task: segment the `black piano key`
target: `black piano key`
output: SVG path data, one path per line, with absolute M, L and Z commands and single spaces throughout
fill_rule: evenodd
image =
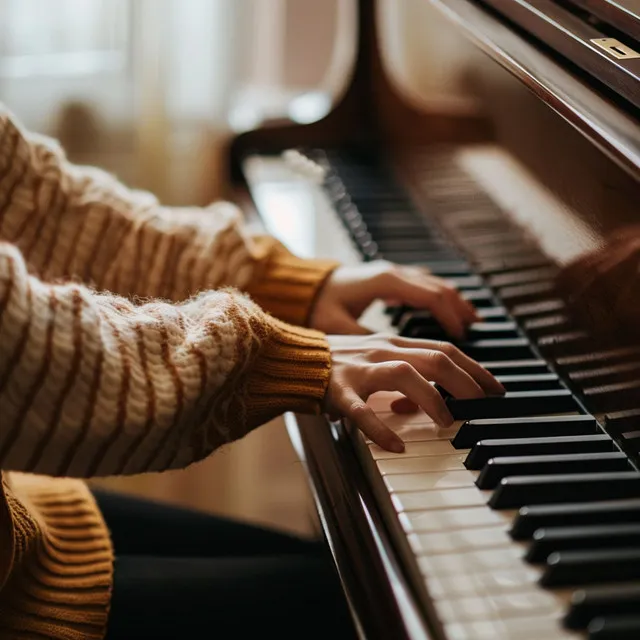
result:
M 528 391 L 508 392 L 504 395 L 470 399 L 460 399 L 451 397 L 445 400 L 454 420 L 468 420 L 490 418 L 520 417 L 573 412 L 579 410 L 579 406 L 571 392 L 565 388 L 558 390 Z
M 468 341 L 489 340 L 513 340 L 520 337 L 516 324 L 512 322 L 480 322 L 469 325 L 466 329 L 465 339 Z M 404 328 L 400 332 L 404 336 L 426 339 L 440 340 L 451 339 L 440 325 L 433 322 L 421 322 L 414 321 L 413 326 L 408 322 L 403 323 L 398 324 Z M 464 350 L 463 345 L 457 345 Z
M 640 637 L 640 615 L 610 615 L 608 616 L 595 618 L 588 624 L 588 640 L 638 640 Z
M 483 288 L 479 289 L 475 289 L 461 292 L 462 296 L 477 308 L 484 308 L 496 306 L 496 300 L 492 291 L 487 288 Z
M 394 263 L 404 265 L 420 266 L 425 262 L 432 261 L 438 263 L 454 261 L 457 256 L 452 252 L 440 252 L 430 255 L 422 251 L 402 251 L 397 250 L 381 252 L 382 257 Z
M 579 384 L 583 388 L 592 387 L 640 379 L 640 362 L 628 362 L 609 366 L 590 368 L 577 371 L 569 372 L 569 378 Z
M 520 375 L 506 375 L 497 377 L 507 391 L 547 390 L 554 389 L 564 388 L 557 374 L 551 373 L 546 373 L 542 374 Z
M 603 433 L 594 435 L 522 438 L 494 439 L 480 440 L 473 446 L 464 462 L 466 469 L 480 470 L 490 459 L 505 456 L 542 455 L 572 453 L 587 453 L 617 451 L 616 446 L 610 436 Z
M 486 288 L 483 280 L 480 276 L 474 275 L 470 275 L 466 276 L 445 278 L 448 282 L 460 290 L 472 289 L 481 288 Z
M 564 620 L 565 627 L 577 630 L 586 628 L 592 620 L 604 616 L 637 614 L 640 609 L 640 584 L 614 585 L 601 586 L 578 590 L 572 594 L 570 607 Z
M 459 259 L 455 260 L 448 260 L 444 261 L 440 260 L 430 260 L 423 257 L 420 261 L 416 263 L 416 266 L 424 267 L 434 275 L 445 278 L 449 277 L 468 276 L 473 274 L 473 270 L 469 263 L 464 260 Z
M 480 320 L 484 322 L 502 322 L 509 321 L 507 314 L 506 308 L 502 306 L 495 306 L 491 307 L 477 308 L 476 313 Z
M 467 421 L 461 425 L 456 435 L 452 441 L 452 446 L 457 449 L 469 449 L 481 440 L 498 439 L 588 435 L 595 435 L 601 433 L 597 421 L 591 415 L 570 415 L 568 416 L 551 416 L 516 418 L 486 419 L 476 419 Z
M 445 331 L 428 310 L 416 310 L 406 306 L 397 306 L 391 312 L 391 323 L 397 327 L 399 334 L 408 337 L 424 337 L 428 335 L 443 335 Z M 517 327 L 514 322 L 509 322 L 502 307 L 489 307 L 477 310 L 478 316 L 485 322 L 480 322 L 470 325 L 471 335 L 487 337 L 491 336 L 493 330 L 497 335 L 501 330 L 500 336 L 505 337 L 510 330 L 515 331 Z M 487 325 L 499 325 L 496 331 Z
M 606 430 L 613 435 L 619 434 L 634 430 L 640 429 L 640 408 L 636 408 L 629 410 L 617 411 L 606 414 L 604 418 L 604 422 Z
M 594 472 L 625 471 L 632 469 L 626 455 L 620 451 L 580 453 L 498 457 L 491 459 L 487 462 L 476 480 L 476 485 L 481 489 L 493 489 L 505 478 L 513 476 L 526 476 L 560 474 L 581 474 Z
M 529 267 L 541 267 L 550 265 L 549 259 L 536 251 L 501 258 L 481 260 L 477 262 L 477 270 L 484 275 L 491 275 Z
M 523 322 L 524 331 L 533 338 L 538 338 L 550 334 L 572 330 L 573 325 L 569 317 L 564 314 L 552 314 L 532 318 Z
M 375 241 L 382 252 L 389 252 L 420 251 L 430 255 L 437 254 L 451 259 L 455 258 L 455 254 L 442 243 L 430 241 L 424 234 L 416 235 L 414 234 L 407 237 L 390 237 L 383 234 L 376 234 L 367 224 L 367 229 Z
M 623 382 L 618 382 L 610 384 L 584 388 L 582 390 L 585 404 L 594 412 L 601 413 L 634 408 L 640 405 L 640 379 Z
M 514 509 L 527 505 L 581 502 L 633 498 L 640 494 L 640 474 L 636 471 L 621 471 L 615 472 L 536 476 L 515 476 L 504 478 L 492 495 L 488 504 L 495 509 Z
M 537 345 L 540 351 L 548 357 L 555 358 L 571 355 L 578 355 L 584 353 L 590 353 L 593 349 L 593 337 L 583 331 L 571 331 L 561 333 L 542 336 L 537 340 Z
M 527 375 L 551 373 L 548 365 L 544 360 L 533 358 L 534 359 L 503 361 L 482 361 L 481 364 L 495 376 L 510 375 Z
M 547 281 L 554 278 L 558 272 L 558 268 L 554 266 L 539 268 L 523 269 L 501 274 L 490 276 L 487 283 L 493 288 L 497 288 L 515 285 L 525 284 L 533 282 Z
M 546 299 L 555 292 L 555 284 L 551 281 L 536 282 L 502 287 L 498 290 L 498 295 L 505 305 L 509 307 L 535 302 L 541 299 Z
M 569 550 L 610 549 L 632 547 L 640 542 L 640 524 L 610 524 L 591 526 L 546 528 L 537 530 L 534 534 L 532 543 L 525 554 L 526 561 L 533 564 L 539 564 L 545 562 L 552 553 Z
M 634 547 L 602 550 L 598 549 L 591 549 L 582 551 L 566 551 L 554 552 L 547 558 L 546 567 L 540 579 L 540 583 L 546 587 L 554 587 L 630 581 L 640 580 L 640 543 Z
M 518 318 L 522 320 L 544 316 L 565 311 L 566 307 L 564 301 L 557 299 L 550 299 L 544 301 L 519 305 L 512 308 L 510 312 L 513 317 Z
M 640 498 L 615 500 L 580 503 L 573 503 L 525 506 L 521 508 L 511 527 L 510 532 L 511 537 L 516 540 L 524 540 L 532 538 L 535 531 L 542 528 L 572 526 L 582 526 L 613 523 L 640 523 Z
M 514 338 L 504 338 L 473 340 L 468 340 L 458 343 L 458 347 L 467 355 L 477 361 L 506 360 L 530 359 L 536 357 L 527 338 L 521 337 Z
M 609 366 L 620 363 L 632 362 L 636 363 L 640 358 L 640 347 L 625 347 L 623 348 L 613 349 L 593 350 L 588 353 L 584 353 L 577 355 L 564 356 L 556 359 L 556 366 L 566 372 L 580 370 L 596 365 L 605 366 Z

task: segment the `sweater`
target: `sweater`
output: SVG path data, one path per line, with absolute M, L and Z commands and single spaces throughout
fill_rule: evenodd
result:
M 240 211 L 231 203 L 217 202 L 206 208 L 165 208 L 149 193 L 127 188 L 103 170 L 71 164 L 54 140 L 25 131 L 13 114 L 0 104 L 0 638 L 82 640 L 103 638 L 107 628 L 114 554 L 108 530 L 84 478 L 184 468 L 284 412 L 319 413 L 330 375 L 330 354 L 324 334 L 304 328 L 319 289 L 337 263 L 298 259 L 272 238 L 247 234 Z

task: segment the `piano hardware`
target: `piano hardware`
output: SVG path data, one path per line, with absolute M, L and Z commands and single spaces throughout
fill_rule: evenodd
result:
M 506 397 L 462 401 L 445 395 L 457 423 L 441 430 L 425 414 L 393 415 L 388 393 L 370 398 L 371 407 L 407 442 L 404 455 L 381 450 L 350 424 L 324 424 L 309 416 L 286 416 L 291 438 L 307 468 L 318 510 L 362 638 L 485 640 L 590 638 L 600 640 L 640 637 L 640 349 L 611 335 L 595 334 L 586 319 L 575 317 L 553 280 L 563 261 L 587 245 L 594 227 L 632 220 L 640 193 L 640 123 L 632 105 L 640 95 L 635 57 L 612 55 L 592 64 L 607 53 L 583 35 L 617 35 L 632 43 L 640 17 L 621 11 L 624 3 L 593 0 L 563 2 L 436 0 L 429 2 L 494 61 L 471 53 L 480 86 L 478 93 L 489 116 L 422 111 L 411 105 L 389 84 L 382 61 L 373 1 L 359 0 L 359 55 L 351 85 L 328 117 L 314 124 L 269 126 L 238 136 L 231 148 L 232 177 L 269 225 L 272 192 L 305 195 L 293 201 L 308 230 L 321 228 L 315 249 L 295 244 L 301 236 L 287 237 L 294 251 L 323 253 L 354 262 L 384 258 L 403 264 L 420 265 L 452 281 L 477 305 L 481 319 L 457 346 L 489 368 L 507 387 Z M 428 339 L 447 339 L 441 326 L 423 309 L 375 307 L 365 316 L 373 328 Z M 579 214 L 565 217 L 565 201 Z M 597 221 L 585 234 L 585 219 Z M 521 91 L 520 80 L 535 94 Z

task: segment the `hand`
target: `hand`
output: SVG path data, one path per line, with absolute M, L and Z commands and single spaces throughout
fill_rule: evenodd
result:
M 578 258 L 564 267 L 557 276 L 557 286 L 563 298 L 567 300 L 569 308 L 595 332 L 604 337 L 612 335 L 619 339 L 639 338 L 638 331 L 640 323 L 640 301 L 638 297 L 640 290 L 640 227 L 635 226 L 622 229 L 614 233 L 602 247 Z
M 396 412 L 405 412 L 411 407 L 420 407 L 440 425 L 446 427 L 453 423 L 453 419 L 441 395 L 429 381 L 437 383 L 456 398 L 478 398 L 489 394 L 502 395 L 505 389 L 487 370 L 449 343 L 373 334 L 368 336 L 328 336 L 332 357 L 332 372 L 323 410 L 333 419 L 344 417 L 351 419 L 370 439 L 384 449 L 400 453 L 404 450 L 404 443 L 392 430 L 385 426 L 366 403 L 369 396 L 379 391 L 398 391 L 405 396 L 391 406 Z
M 457 339 L 463 338 L 467 326 L 479 319 L 473 305 L 464 299 L 453 285 L 442 279 L 429 274 L 423 269 L 416 267 L 400 267 L 383 260 L 379 260 L 355 266 L 338 268 L 326 282 L 319 295 L 311 316 L 311 326 L 328 334 L 366 334 L 371 332 L 358 323 L 358 319 L 373 301 L 380 299 L 390 304 L 403 304 L 430 311 L 434 317 L 451 336 Z

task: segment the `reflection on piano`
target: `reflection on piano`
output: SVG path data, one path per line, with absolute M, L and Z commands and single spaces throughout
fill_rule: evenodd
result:
M 238 191 L 249 195 L 268 228 L 300 254 L 329 255 L 353 262 L 384 258 L 403 264 L 417 264 L 453 281 L 479 309 L 481 319 L 458 346 L 493 372 L 508 389 L 505 397 L 470 400 L 446 399 L 457 421 L 451 429 L 439 429 L 424 414 L 396 415 L 390 411 L 391 393 L 371 397 L 371 406 L 407 443 L 404 455 L 381 450 L 351 426 L 304 416 L 287 416 L 290 435 L 306 465 L 322 521 L 361 637 L 468 640 L 640 638 L 640 346 L 627 343 L 614 331 L 596 333 L 586 317 L 577 317 L 555 287 L 555 275 L 570 258 L 596 246 L 605 232 L 634 220 L 640 196 L 640 101 L 639 16 L 633 2 L 432 0 L 433 13 L 446 16 L 452 37 L 462 34 L 478 47 L 468 58 L 469 88 L 481 110 L 462 113 L 416 107 L 387 79 L 373 1 L 359 0 L 359 53 L 350 85 L 330 115 L 314 124 L 271 123 L 235 138 L 229 156 Z M 441 327 L 422 309 L 373 305 L 365 317 L 371 328 L 416 337 L 447 339 Z

